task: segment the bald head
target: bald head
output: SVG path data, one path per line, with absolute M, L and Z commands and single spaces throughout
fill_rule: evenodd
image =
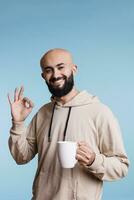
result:
M 42 78 L 45 80 L 50 92 L 55 96 L 57 97 L 61 97 L 66 95 L 70 92 L 71 92 L 74 86 L 74 74 L 76 73 L 77 69 L 77 67 L 73 62 L 72 56 L 70 52 L 64 49 L 56 48 L 57 49 L 52 49 L 45 53 L 41 59 L 40 63 L 42 70 Z
M 68 51 L 64 49 L 58 48 L 54 48 L 56 49 L 52 49 L 46 52 L 41 59 L 40 62 L 41 67 L 44 68 L 44 66 L 51 66 L 59 64 L 57 63 L 71 64 L 73 63 L 73 59 L 71 53 Z

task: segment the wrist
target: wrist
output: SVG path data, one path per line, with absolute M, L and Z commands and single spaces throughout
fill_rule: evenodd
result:
M 20 124 L 24 122 L 24 120 L 17 120 L 13 118 L 12 119 L 12 123 L 18 124 L 17 123 L 19 124 L 20 122 Z

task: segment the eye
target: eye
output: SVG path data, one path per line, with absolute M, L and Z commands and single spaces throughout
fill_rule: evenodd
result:
M 52 69 L 51 68 L 47 68 L 43 71 L 47 74 L 52 73 Z
M 59 66 L 58 69 L 60 70 L 64 69 L 64 66 Z

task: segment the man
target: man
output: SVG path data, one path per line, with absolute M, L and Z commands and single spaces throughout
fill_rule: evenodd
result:
M 77 66 L 73 62 L 72 56 L 67 50 L 61 49 L 53 49 L 45 53 L 41 59 L 42 76 L 52 94 L 51 102 L 43 106 L 33 118 L 28 128 L 24 128 L 24 122 L 25 120 L 32 110 L 33 104 L 31 100 L 23 97 L 23 87 L 14 91 L 14 101 L 12 102 L 9 96 L 9 101 L 11 109 L 12 119 L 12 127 L 10 132 L 9 145 L 12 156 L 18 164 L 24 164 L 30 161 L 38 152 L 38 167 L 33 185 L 33 200 L 100 200 L 102 195 L 102 186 L 104 180 L 110 181 L 119 179 L 123 177 L 127 174 L 129 162 L 124 149 L 119 127 L 117 121 L 108 107 L 101 103 L 98 98 L 84 91 L 81 92 L 76 89 L 74 85 L 74 76 L 77 70 Z M 57 141 L 61 140 L 78 141 L 78 146 L 76 155 L 77 163 L 73 169 L 65 169 L 61 167 L 57 154 Z

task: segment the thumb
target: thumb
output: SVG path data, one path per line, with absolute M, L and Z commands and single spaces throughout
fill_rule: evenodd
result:
M 24 101 L 24 106 L 27 108 L 33 108 L 34 107 L 34 103 L 29 99 L 26 97 L 22 100 Z

